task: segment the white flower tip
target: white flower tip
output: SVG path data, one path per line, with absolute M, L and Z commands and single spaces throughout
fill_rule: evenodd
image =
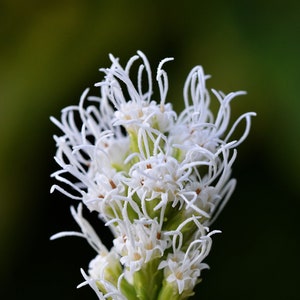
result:
M 162 67 L 165 63 L 169 61 L 173 61 L 174 59 L 173 57 L 170 57 L 166 58 L 160 61 L 160 62 L 157 69 L 158 71 L 158 76 L 161 71 Z
M 49 117 L 49 118 L 52 123 L 55 123 L 56 122 L 56 118 L 55 118 L 52 116 Z
M 145 56 L 144 52 L 140 50 L 137 50 L 137 54 L 142 57 Z
M 52 236 L 51 235 L 49 239 L 52 241 L 58 239 L 62 237 L 64 237 L 68 235 L 68 233 L 64 232 L 61 232 L 54 234 Z
M 114 61 L 118 62 L 119 59 L 115 57 L 112 53 L 109 53 L 109 58 L 113 63 Z
M 56 189 L 56 185 L 52 185 L 54 186 L 51 186 L 50 191 L 51 195 Z M 52 173 L 51 176 L 52 177 L 54 177 Z
M 80 99 L 81 103 L 83 99 L 85 99 L 90 90 L 90 88 L 86 88 L 81 95 Z
M 77 289 L 78 289 L 88 284 L 88 282 L 90 279 L 83 269 L 81 268 L 80 267 L 80 271 L 82 275 L 86 281 L 83 282 L 78 285 L 77 284 Z
M 209 232 L 207 236 L 209 236 L 209 237 L 214 234 L 219 234 L 223 232 L 220 230 L 214 230 L 210 232 Z
M 159 65 L 160 66 L 169 61 L 173 61 L 174 59 L 174 57 L 166 57 L 168 58 L 164 58 L 163 61 L 162 59 Z
M 52 234 L 54 235 L 50 236 L 49 240 L 51 240 L 52 241 L 61 237 L 61 233 L 55 233 L 57 234 Z
M 235 95 L 246 95 L 247 93 L 247 91 L 240 90 L 242 91 L 235 92 Z

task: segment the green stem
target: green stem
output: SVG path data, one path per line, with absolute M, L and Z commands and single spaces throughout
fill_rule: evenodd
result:
M 143 268 L 134 274 L 134 284 L 136 295 L 139 300 L 157 300 L 158 293 L 161 288 L 163 277 L 163 270 L 158 270 L 158 266 L 160 262 L 160 258 L 156 258 L 143 266 Z
M 121 289 L 122 293 L 127 299 L 134 300 L 138 300 L 137 296 L 136 295 L 135 288 L 130 284 L 128 282 L 125 278 L 123 278 L 120 285 L 121 285 Z
M 163 283 L 163 285 L 158 296 L 157 300 L 179 300 L 181 299 L 179 294 L 178 293 L 171 284 L 170 284 L 164 280 Z

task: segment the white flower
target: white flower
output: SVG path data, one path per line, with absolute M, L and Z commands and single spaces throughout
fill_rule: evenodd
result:
M 115 230 L 117 237 L 113 240 L 116 251 L 121 257 L 120 261 L 125 267 L 131 275 L 135 272 L 141 269 L 143 265 L 156 258 L 162 257 L 166 249 L 172 244 L 169 236 L 165 236 L 162 231 L 162 222 L 160 225 L 156 219 L 146 218 L 135 219 L 131 222 L 126 214 L 127 214 L 127 206 L 123 210 L 123 220 L 112 220 L 113 223 L 117 223 Z
M 156 216 L 159 218 L 160 222 L 163 222 L 164 213 L 168 204 L 171 203 L 173 207 L 178 203 L 179 199 L 177 194 L 181 190 L 183 174 L 181 173 L 180 166 L 177 160 L 172 157 L 162 153 L 160 153 L 146 159 L 142 159 L 138 162 L 134 164 L 129 173 L 130 177 L 128 184 L 129 188 L 137 194 L 141 202 L 142 213 L 148 218 L 161 208 L 161 213 L 158 212 Z
M 233 192 L 236 182 L 230 175 L 237 154 L 236 147 L 246 139 L 254 113 L 245 113 L 234 121 L 230 120 L 232 100 L 245 92 L 234 92 L 227 95 L 212 89 L 219 107 L 215 115 L 210 108 L 211 96 L 206 87 L 207 77 L 200 66 L 193 68 L 187 78 L 183 91 L 184 110 L 178 115 L 167 101 L 168 77 L 162 66 L 172 58 L 163 59 L 157 69 L 156 78 L 159 94 L 155 96 L 150 65 L 144 54 L 139 51 L 123 68 L 118 59 L 110 55 L 111 68 L 101 69 L 105 78 L 95 85 L 100 89 L 100 96 L 88 96 L 88 89 L 83 93 L 78 106 L 71 106 L 62 111 L 61 121 L 50 118 L 63 132 L 62 136 L 54 136 L 57 146 L 56 161 L 61 168 L 51 175 L 61 184 L 52 186 L 51 191 L 58 190 L 73 199 L 82 201 L 89 210 L 98 212 L 99 216 L 112 231 L 114 248 L 108 250 L 82 215 L 82 207 L 80 203 L 77 213 L 73 208 L 72 213 L 83 233 L 62 233 L 54 236 L 74 235 L 85 237 L 97 252 L 97 256 L 90 262 L 89 277 L 83 272 L 87 284 L 91 285 L 100 299 L 131 299 L 131 296 L 143 298 L 151 294 L 153 298 L 169 294 L 165 289 L 171 288 L 173 292 L 184 299 L 190 295 L 198 281 L 202 269 L 207 268 L 203 261 L 210 251 L 212 235 L 215 231 L 209 233 L 208 228 L 215 220 Z M 246 125 L 241 138 L 233 139 L 236 129 L 243 121 Z M 140 59 L 142 63 L 138 66 L 136 79 L 132 74 L 133 65 Z M 162 286 L 162 277 L 168 284 Z
M 121 276 L 122 269 L 120 263 L 120 258 L 118 254 L 117 254 L 113 248 L 109 251 L 111 252 L 98 254 L 90 263 L 89 266 L 89 275 L 94 279 L 100 282 L 109 282 L 113 284 L 117 284 L 120 274 Z
M 185 291 L 191 293 L 199 279 L 202 270 L 208 268 L 207 264 L 203 263 L 203 261 L 210 251 L 212 243 L 211 235 L 221 231 L 216 231 L 208 232 L 208 228 L 203 226 L 196 217 L 191 217 L 185 221 L 172 233 L 173 237 L 173 251 L 168 254 L 165 260 L 162 260 L 158 268 L 164 270 L 164 274 L 167 282 L 173 284 L 173 287 L 181 294 Z M 182 231 L 185 226 L 189 226 L 191 223 L 197 227 L 197 229 L 191 238 L 191 242 L 185 245 L 184 240 L 184 236 L 182 235 Z
M 109 282 L 105 281 L 101 281 L 101 285 L 102 284 L 105 291 L 104 293 L 100 292 L 98 284 L 99 281 L 96 280 L 90 277 L 81 269 L 81 273 L 85 280 L 84 282 L 77 286 L 77 288 L 83 287 L 83 286 L 88 284 L 94 291 L 99 299 L 102 300 L 108 299 L 121 300 L 128 300 L 122 293 L 120 290 L 119 283 L 117 287 Z

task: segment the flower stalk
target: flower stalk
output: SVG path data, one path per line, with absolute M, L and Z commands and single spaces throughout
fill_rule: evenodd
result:
M 64 109 L 60 120 L 50 118 L 64 134 L 54 137 L 57 147 L 55 159 L 61 169 L 51 175 L 61 184 L 52 186 L 51 192 L 57 190 L 69 197 L 79 201 L 78 209 L 70 209 L 82 232 L 64 232 L 54 235 L 52 239 L 70 235 L 84 237 L 96 252 L 96 257 L 90 262 L 88 274 L 81 270 L 85 280 L 81 286 L 89 283 L 99 299 L 178 300 L 187 299 L 194 294 L 194 288 L 201 280 L 201 271 L 209 267 L 203 262 L 212 247 L 212 235 L 220 231 L 209 231 L 210 227 L 232 194 L 236 183 L 231 177 L 232 166 L 236 157 L 236 147 L 244 141 L 250 131 L 251 117 L 256 114 L 248 111 L 230 125 L 231 100 L 245 92 L 236 92 L 226 95 L 215 90 L 210 93 L 205 86 L 209 76 L 205 75 L 200 65 L 192 69 L 184 85 L 183 98 L 185 107 L 179 115 L 173 110 L 171 103 L 167 103 L 168 79 L 164 66 L 171 58 L 163 59 L 157 69 L 156 78 L 159 102 L 154 100 L 152 74 L 150 65 L 145 55 L 139 51 L 123 68 L 118 59 L 110 55 L 111 67 L 100 71 L 104 73 L 104 79 L 95 85 L 100 89 L 100 96 L 88 96 L 89 89 L 83 93 L 78 106 L 71 106 Z M 98 213 L 101 220 L 110 228 L 113 235 L 113 246 L 108 250 L 82 214 L 83 206 Z M 232 139 L 233 134 L 243 121 L 246 125 L 242 136 L 237 140 Z M 220 105 L 215 117 L 210 108 L 211 93 Z M 132 74 L 132 66 L 140 60 L 136 79 Z

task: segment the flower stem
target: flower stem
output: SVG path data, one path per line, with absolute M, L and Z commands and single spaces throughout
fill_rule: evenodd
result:
M 136 295 L 138 299 L 143 300 L 157 300 L 158 293 L 161 288 L 161 284 L 163 279 L 163 274 L 162 270 L 158 270 L 158 266 L 160 262 L 159 258 L 157 258 L 145 264 L 142 269 L 134 274 L 134 286 L 136 291 Z

